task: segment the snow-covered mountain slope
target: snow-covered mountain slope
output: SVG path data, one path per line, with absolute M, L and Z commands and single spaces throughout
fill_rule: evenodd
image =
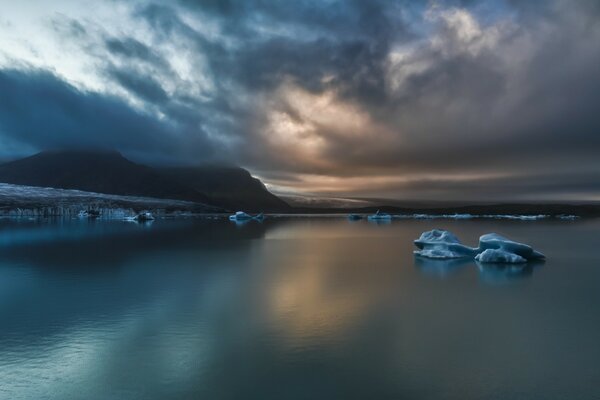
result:
M 67 215 L 76 214 L 82 209 L 88 208 L 101 209 L 163 209 L 202 212 L 215 212 L 219 209 L 204 204 L 187 201 L 152 198 L 148 197 L 126 196 L 105 194 L 75 190 L 47 188 L 0 183 L 0 215 Z

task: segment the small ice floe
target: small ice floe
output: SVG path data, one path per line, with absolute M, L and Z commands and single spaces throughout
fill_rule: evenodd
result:
M 463 245 L 457 237 L 449 231 L 434 229 L 435 230 L 425 232 L 421 234 L 420 238 L 414 241 L 415 246 L 420 249 L 414 252 L 414 254 L 423 257 L 435 259 L 447 259 L 473 257 L 476 255 L 476 249 Z
M 147 211 L 142 211 L 144 212 L 141 212 L 132 218 L 135 221 L 140 222 L 153 221 L 155 218 L 151 212 Z
M 363 219 L 363 216 L 359 214 L 349 214 L 348 217 L 349 220 L 354 221 L 360 220 Z
M 423 219 L 468 219 L 477 218 L 477 216 L 472 214 L 459 214 L 421 214 L 403 215 L 402 218 Z
M 229 220 L 234 221 L 247 221 L 252 219 L 252 216 L 242 211 L 238 211 L 234 214 L 229 216 Z
M 491 233 L 480 236 L 479 241 L 478 255 L 475 260 L 482 262 L 513 263 L 518 263 L 533 260 L 540 260 L 546 258 L 543 254 L 534 250 L 531 246 L 510 240 L 496 233 Z M 506 253 L 512 254 L 519 257 L 509 257 Z M 494 250 L 489 253 L 488 250 Z
M 504 214 L 500 214 L 498 215 L 494 214 L 492 215 L 486 215 L 482 216 L 485 218 L 488 217 L 494 219 L 518 220 L 525 221 L 533 221 L 550 218 L 549 217 L 549 215 L 542 214 L 536 215 L 518 215 Z
M 438 219 L 462 220 L 477 219 L 489 219 L 510 220 L 531 221 L 535 221 L 548 218 L 551 216 L 542 214 L 538 215 L 524 215 L 502 214 L 474 214 L 466 213 L 444 214 L 425 214 L 421 213 L 419 214 L 405 214 L 395 215 L 394 218 L 403 219 L 431 220 Z
M 474 260 L 484 263 L 505 263 L 512 264 L 525 263 L 528 261 L 526 259 L 518 255 L 504 250 L 496 249 L 487 249 L 476 256 Z
M 565 220 L 575 220 L 580 218 L 580 217 L 576 215 L 572 215 L 560 214 L 561 215 L 556 215 L 557 220 L 558 219 Z
M 377 211 L 375 214 L 368 216 L 368 220 L 373 221 L 391 221 L 392 218 L 390 214 L 385 213 L 381 213 L 380 210 L 377 210 Z
M 543 260 L 545 256 L 528 245 L 513 241 L 495 233 L 486 234 L 481 236 L 479 240 L 479 246 L 475 249 L 462 244 L 458 238 L 449 231 L 435 229 L 423 233 L 414 243 L 419 250 L 414 252 L 415 255 L 432 259 L 472 258 L 481 263 L 489 263 L 518 264 L 536 260 Z

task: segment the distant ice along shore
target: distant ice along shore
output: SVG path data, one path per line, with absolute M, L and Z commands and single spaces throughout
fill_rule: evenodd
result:
M 0 183 L 0 216 L 9 217 L 79 217 L 82 210 L 95 210 L 102 218 L 119 219 L 136 216 L 140 210 L 150 210 L 157 215 L 170 214 L 177 215 L 183 213 L 205 213 L 221 211 L 216 208 L 201 204 L 187 201 L 151 198 L 147 197 L 114 195 L 75 190 L 35 187 Z
M 554 216 L 545 214 L 533 215 L 495 214 L 402 214 L 398 215 L 393 215 L 392 218 L 399 219 L 453 219 L 457 220 L 464 219 L 493 219 L 516 220 L 528 221 L 555 218 L 565 220 L 571 220 L 578 219 L 580 216 L 572 215 L 565 215 L 563 214 Z
M 181 216 L 229 214 L 228 210 L 201 203 L 188 201 L 147 197 L 106 194 L 74 190 L 38 187 L 0 183 L 0 217 L 77 217 L 82 210 L 98 212 L 103 219 L 120 218 L 137 215 L 138 211 L 149 210 L 155 215 L 175 217 Z M 421 220 L 447 219 L 452 220 L 487 219 L 533 221 L 548 219 L 575 220 L 580 216 L 568 213 L 524 214 L 495 213 L 491 212 L 479 213 L 441 213 L 429 212 L 425 213 L 393 212 L 368 213 L 363 210 L 355 211 L 348 217 L 353 220 L 367 219 L 373 222 L 384 223 L 394 220 L 412 219 Z M 289 213 L 270 213 L 264 210 L 269 217 L 333 217 L 348 216 L 343 211 L 336 209 L 323 209 L 318 211 L 307 209 L 296 209 L 292 208 Z M 583 215 L 594 216 L 598 214 L 583 211 Z

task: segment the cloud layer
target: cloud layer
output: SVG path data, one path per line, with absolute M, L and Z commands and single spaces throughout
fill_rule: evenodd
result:
M 465 200 L 600 199 L 600 125 L 596 110 L 600 100 L 600 8 L 595 1 L 554 0 L 543 4 L 506 1 L 445 1 L 420 3 L 409 1 L 240 1 L 120 2 L 112 0 L 88 10 L 79 3 L 68 1 L 34 13 L 22 8 L 0 20 L 0 38 L 0 53 L 0 142 L 5 144 L 4 156 L 52 147 L 113 147 L 145 162 L 194 163 L 219 160 L 247 166 L 278 190 L 302 191 L 334 195 Z M 43 31 L 26 31 L 34 17 L 45 21 Z

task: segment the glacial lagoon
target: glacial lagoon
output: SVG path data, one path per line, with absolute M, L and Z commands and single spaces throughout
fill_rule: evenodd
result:
M 240 224 L 226 220 L 190 219 L 157 220 L 150 224 L 117 221 L 0 219 L 0 399 L 392 399 L 590 399 L 598 396 L 600 384 L 600 277 L 599 220 L 400 220 L 384 223 L 349 221 L 343 217 L 273 218 Z M 516 267 L 484 265 L 471 260 L 431 260 L 415 258 L 413 242 L 422 232 L 436 228 L 450 230 L 472 247 L 483 233 L 496 232 L 539 249 L 548 257 L 545 262 Z

